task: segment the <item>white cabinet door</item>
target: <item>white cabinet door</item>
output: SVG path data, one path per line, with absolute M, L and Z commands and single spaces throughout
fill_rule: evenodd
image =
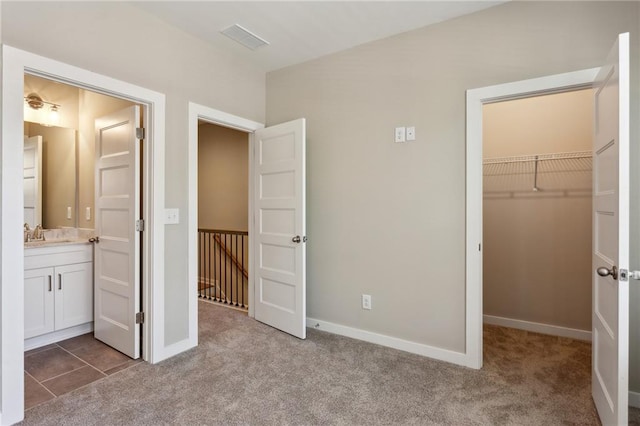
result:
M 54 268 L 48 268 L 26 270 L 24 274 L 24 338 L 26 339 L 54 331 Z
M 58 330 L 86 323 L 93 321 L 93 268 L 90 262 L 55 267 L 55 329 Z

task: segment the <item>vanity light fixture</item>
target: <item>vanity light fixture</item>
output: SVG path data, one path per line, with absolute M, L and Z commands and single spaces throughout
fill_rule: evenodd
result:
M 27 105 L 32 109 L 37 111 L 41 109 L 46 105 L 49 105 L 49 112 L 48 121 L 51 123 L 48 125 L 53 125 L 58 124 L 59 120 L 59 109 L 61 106 L 57 104 L 43 100 L 38 94 L 34 93 L 30 93 L 24 98 Z

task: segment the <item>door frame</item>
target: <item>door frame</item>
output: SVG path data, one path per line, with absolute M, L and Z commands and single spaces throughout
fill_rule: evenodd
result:
M 599 68 L 592 68 L 583 70 L 468 90 L 466 94 L 466 264 L 466 354 L 466 366 L 480 370 L 483 364 L 483 343 L 482 328 L 483 324 L 482 239 L 483 218 L 482 213 L 483 202 L 482 151 L 483 147 L 482 128 L 482 105 L 497 102 L 571 91 L 592 87 Z
M 192 345 L 198 345 L 198 205 L 198 121 L 204 121 L 208 123 L 241 131 L 248 134 L 249 142 L 249 151 L 248 168 L 249 172 L 248 205 L 248 217 L 249 259 L 252 266 L 255 259 L 252 241 L 254 234 L 254 206 L 253 198 L 255 189 L 254 180 L 255 175 L 253 155 L 255 143 L 254 138 L 254 132 L 265 127 L 264 124 L 189 101 L 188 112 L 189 119 L 188 146 L 188 213 L 188 272 L 189 294 L 189 339 Z M 254 318 L 254 284 L 255 268 L 250 266 L 248 284 L 248 315 Z
M 143 234 L 143 256 L 141 260 L 143 270 L 142 297 L 147 320 L 143 325 L 143 359 L 154 364 L 172 355 L 169 349 L 164 346 L 164 208 L 165 186 L 164 180 L 165 160 L 165 95 L 157 92 L 9 46 L 2 45 L 2 132 L 0 158 L 1 177 L 0 186 L 0 222 L 2 237 L 0 244 L 0 263 L 1 301 L 0 333 L 1 353 L 0 424 L 10 424 L 20 421 L 24 415 L 24 293 L 24 250 L 22 238 L 23 208 L 22 162 L 23 142 L 10 143 L 15 140 L 23 141 L 23 90 L 25 73 L 38 76 L 144 105 L 144 117 L 148 132 L 142 177 L 144 209 L 149 231 Z

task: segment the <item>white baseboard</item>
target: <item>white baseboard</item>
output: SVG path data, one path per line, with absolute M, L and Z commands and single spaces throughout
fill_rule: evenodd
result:
M 465 353 L 457 352 L 397 338 L 346 326 L 312 318 L 306 318 L 306 325 L 307 327 L 364 341 L 408 352 L 451 363 L 464 366 L 468 366 L 468 361 Z
M 640 408 L 640 394 L 639 392 L 629 391 L 628 404 L 630 406 L 636 408 Z
M 502 326 L 556 336 L 565 337 L 581 340 L 590 341 L 592 340 L 591 331 L 582 330 L 558 326 L 521 320 L 488 315 L 483 315 L 483 321 L 487 324 Z
M 34 349 L 64 340 L 82 335 L 93 331 L 93 322 L 87 323 L 61 330 L 30 338 L 24 340 L 24 351 Z

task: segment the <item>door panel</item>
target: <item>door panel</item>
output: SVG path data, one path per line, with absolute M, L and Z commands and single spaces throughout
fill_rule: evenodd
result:
M 305 219 L 305 119 L 300 119 L 256 131 L 255 136 L 255 212 L 256 234 L 253 242 L 257 259 L 254 263 L 256 281 L 255 314 L 256 319 L 304 340 L 306 333 Z
M 628 279 L 624 273 L 629 267 L 629 43 L 628 34 L 621 34 L 612 50 L 605 65 L 601 69 L 595 81 L 595 112 L 593 162 L 594 167 L 593 256 L 593 298 L 592 389 L 594 401 L 603 424 L 610 425 L 626 425 L 628 414 L 629 289 Z
M 136 129 L 140 120 L 139 106 L 133 106 L 96 120 L 96 133 L 95 224 L 99 242 L 95 244 L 95 319 L 94 330 L 95 337 L 131 357 L 135 359 L 140 356 L 140 325 L 136 324 L 135 317 L 140 305 L 140 273 L 139 269 L 140 243 L 135 227 L 135 221 L 140 218 L 139 198 L 140 194 L 139 166 L 140 150 L 136 134 Z

